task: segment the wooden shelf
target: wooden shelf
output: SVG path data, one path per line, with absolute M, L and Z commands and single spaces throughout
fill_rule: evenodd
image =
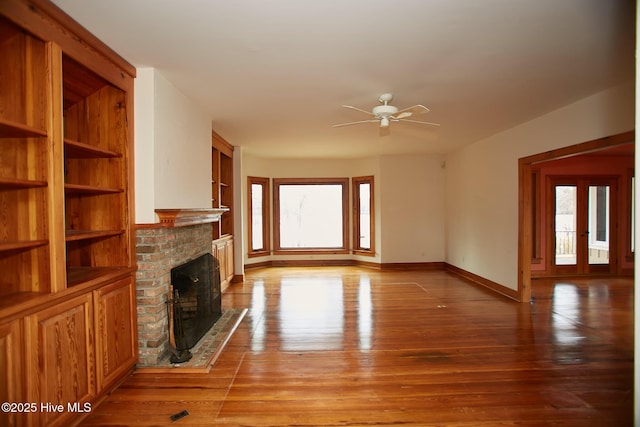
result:
M 107 238 L 123 234 L 126 232 L 123 230 L 67 230 L 65 241 L 70 242 L 102 238 Z
M 103 149 L 87 144 L 72 140 L 68 138 L 64 140 L 65 153 L 65 157 L 72 159 L 95 158 L 121 158 L 123 154 L 112 151 Z
M 4 315 L 9 315 L 26 307 L 32 306 L 34 301 L 41 297 L 45 297 L 50 293 L 46 292 L 20 292 L 12 294 L 3 295 L 0 301 L 0 312 Z
M 0 138 L 18 138 L 41 137 L 46 137 L 48 133 L 44 130 L 35 128 L 16 122 L 0 118 Z
M 69 267 L 67 270 L 67 285 L 71 287 L 97 280 L 105 280 L 108 276 L 114 276 L 107 280 L 112 280 L 119 276 L 130 272 L 132 268 L 124 267 Z
M 64 188 L 66 194 L 92 194 L 96 195 L 103 194 L 111 194 L 120 193 L 124 191 L 123 189 L 107 188 L 86 185 L 72 184 L 65 184 Z
M 8 178 L 0 178 L 0 190 L 5 189 L 17 189 L 40 188 L 45 187 L 49 184 L 45 181 L 35 180 L 28 180 Z
M 13 241 L 4 241 L 0 242 L 0 253 L 3 252 L 27 250 L 47 245 L 50 241 L 42 239 L 44 240 Z

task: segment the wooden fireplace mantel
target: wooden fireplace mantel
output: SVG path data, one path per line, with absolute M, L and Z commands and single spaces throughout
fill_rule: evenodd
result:
M 223 213 L 230 210 L 227 208 L 204 208 L 200 209 L 156 209 L 155 211 L 159 218 L 161 227 L 178 227 L 196 225 L 216 222 L 219 221 Z

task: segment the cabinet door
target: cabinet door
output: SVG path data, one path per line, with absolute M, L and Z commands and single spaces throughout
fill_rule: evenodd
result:
M 233 239 L 229 239 L 227 243 L 227 269 L 226 276 L 230 284 L 233 279 L 234 273 L 234 244 Z
M 28 402 L 46 402 L 52 409 L 62 405 L 63 410 L 40 411 L 37 425 L 68 425 L 70 419 L 78 415 L 68 410 L 68 404 L 81 404 L 91 401 L 95 395 L 95 374 L 93 343 L 93 319 L 91 294 L 86 294 L 63 302 L 26 318 L 26 325 L 29 333 L 26 344 L 28 357 Z
M 22 336 L 21 321 L 16 321 L 0 326 L 0 402 L 22 403 L 26 401 L 23 392 L 23 367 L 22 362 L 24 358 L 24 350 Z M 19 412 L 6 412 L 2 411 L 0 414 L 0 425 L 5 426 L 25 425 L 25 415 Z
M 94 291 L 96 340 L 96 362 L 97 386 L 98 392 L 112 385 L 137 362 L 137 353 L 135 291 L 131 278 L 126 278 L 115 282 L 98 290 Z
M 228 260 L 227 262 L 228 255 L 226 243 L 225 241 L 221 241 L 217 243 L 217 254 L 216 256 L 219 262 L 220 270 L 220 277 L 221 285 L 223 285 L 227 277 L 227 270 Z

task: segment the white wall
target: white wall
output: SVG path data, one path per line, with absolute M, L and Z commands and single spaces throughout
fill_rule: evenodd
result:
M 444 195 L 444 156 L 437 155 L 429 156 L 413 155 L 409 156 L 382 156 L 381 161 L 381 172 L 379 181 L 380 191 L 380 208 L 381 240 L 379 248 L 382 263 L 435 262 L 444 261 L 444 226 L 445 222 Z
M 591 96 L 516 127 L 473 144 L 448 155 L 446 173 L 446 262 L 512 289 L 517 289 L 518 241 L 518 159 L 523 157 L 620 133 L 634 129 L 634 86 L 630 83 Z
M 157 221 L 154 210 L 164 208 L 211 208 L 211 120 L 203 110 L 180 92 L 155 69 L 140 69 L 136 80 L 135 165 L 136 197 L 136 223 L 153 223 Z
M 156 216 L 154 210 L 155 182 L 154 175 L 154 121 L 155 117 L 154 100 L 154 78 L 155 70 L 151 68 L 138 68 L 134 86 L 135 97 L 134 108 L 135 125 L 134 130 L 134 139 L 135 143 L 134 152 L 135 196 L 135 223 L 140 224 L 156 223 Z
M 156 187 L 155 202 L 156 208 L 211 208 L 211 118 L 201 109 L 180 92 L 160 74 L 156 72 L 155 87 L 155 108 L 156 112 L 155 129 L 155 177 Z

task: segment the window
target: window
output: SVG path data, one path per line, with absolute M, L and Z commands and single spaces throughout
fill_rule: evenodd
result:
M 362 177 L 355 177 L 352 179 L 353 187 L 353 220 L 354 224 L 353 231 L 353 239 L 354 253 L 371 256 L 375 255 L 374 238 L 374 219 L 373 176 L 366 176 Z
M 274 180 L 274 244 L 276 253 L 312 252 L 347 253 L 348 231 L 348 178 L 340 178 L 292 179 L 282 178 Z
M 248 224 L 249 246 L 248 257 L 269 255 L 269 178 L 248 177 Z
M 609 250 L 609 220 L 610 190 L 608 185 L 598 186 L 589 186 L 589 237 L 590 248 Z

